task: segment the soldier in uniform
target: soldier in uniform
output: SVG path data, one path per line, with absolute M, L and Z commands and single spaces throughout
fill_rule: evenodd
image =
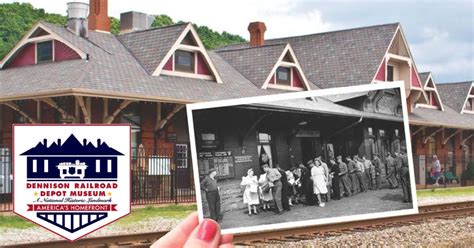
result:
M 381 188 L 381 169 L 384 165 L 380 158 L 378 154 L 374 154 L 374 158 L 373 163 L 375 170 L 375 186 L 377 190 L 380 190 Z
M 330 161 L 330 173 L 332 176 L 332 186 L 333 192 L 334 194 L 332 198 L 335 200 L 339 200 L 341 199 L 340 182 L 340 169 L 338 164 L 332 159 Z
M 402 157 L 401 153 L 395 153 L 395 177 L 399 186 L 401 185 L 401 173 L 402 161 Z
M 410 179 L 407 155 L 402 152 L 401 151 L 400 156 L 402 165 L 401 166 L 400 173 L 401 179 L 401 183 L 403 190 L 404 199 L 403 202 L 412 202 L 411 188 L 410 183 Z
M 392 157 L 390 153 L 387 155 L 386 162 L 387 160 L 387 181 L 389 182 L 390 186 L 390 188 L 395 189 L 393 188 L 398 188 L 398 184 L 396 178 L 396 162 L 394 158 Z
M 365 178 L 364 176 L 365 172 L 365 168 L 363 164 L 360 160 L 358 156 L 359 155 L 354 155 L 352 160 L 355 164 L 356 172 L 355 172 L 357 179 L 359 183 L 360 192 L 366 192 L 367 190 Z
M 352 190 L 351 183 L 350 179 L 348 175 L 349 173 L 347 165 L 342 160 L 342 156 L 340 155 L 336 157 L 339 168 L 339 177 L 341 178 L 340 182 L 341 182 L 340 186 L 340 190 L 344 192 L 345 192 L 346 196 L 352 196 Z
M 352 188 L 352 192 L 354 195 L 360 192 L 359 185 L 359 181 L 356 174 L 356 163 L 349 157 L 351 156 L 347 156 L 346 159 L 348 163 L 347 164 L 349 176 L 351 180 Z

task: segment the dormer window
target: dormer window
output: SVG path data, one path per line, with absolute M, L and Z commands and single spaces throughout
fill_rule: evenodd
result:
M 195 72 L 195 53 L 193 52 L 183 51 L 178 49 L 175 53 L 175 70 L 177 71 L 193 73 Z
M 276 83 L 279 85 L 284 85 L 291 86 L 291 77 L 290 72 L 291 74 L 291 68 L 285 67 L 278 67 L 276 74 Z
M 52 61 L 53 55 L 53 50 L 52 41 L 48 41 L 44 42 L 41 42 L 37 43 L 36 55 L 37 57 L 37 63 L 45 62 L 48 61 Z
M 392 65 L 388 65 L 387 68 L 387 81 L 389 82 L 393 82 L 394 80 L 394 67 Z

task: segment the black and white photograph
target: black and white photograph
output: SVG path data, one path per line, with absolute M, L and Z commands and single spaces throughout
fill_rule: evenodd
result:
M 301 226 L 415 213 L 417 209 L 414 183 L 413 164 L 410 157 L 411 152 L 404 98 L 405 93 L 401 84 L 396 87 L 391 84 L 358 86 L 327 90 L 319 90 L 253 98 L 193 104 L 187 106 L 194 166 L 194 176 L 197 192 L 198 210 L 201 218 L 211 218 L 219 223 L 223 232 L 236 233 Z

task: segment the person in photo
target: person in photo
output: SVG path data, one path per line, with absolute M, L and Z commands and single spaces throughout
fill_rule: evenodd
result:
M 220 222 L 222 220 L 220 196 L 219 193 L 219 188 L 217 184 L 217 179 L 215 178 L 218 172 L 214 169 L 210 169 L 208 175 L 202 180 L 201 185 L 201 189 L 205 191 L 206 195 L 206 199 L 208 203 L 210 215 L 210 218 L 216 221 L 216 222 Z
M 282 186 L 282 191 L 281 196 L 282 206 L 284 211 L 290 211 L 289 198 L 290 200 L 290 186 L 288 180 L 288 178 L 285 171 L 281 169 L 282 168 L 278 165 L 277 164 L 277 169 L 281 176 L 281 179 L 280 179 Z
M 381 188 L 382 179 L 381 174 L 381 170 L 384 165 L 380 158 L 379 157 L 378 153 L 374 154 L 374 158 L 373 162 L 375 175 L 375 188 L 378 190 L 382 189 Z
M 300 180 L 302 185 L 303 191 L 304 197 L 305 195 L 305 205 L 306 205 L 310 206 L 314 204 L 313 197 L 313 184 L 311 179 L 311 175 L 310 168 L 308 168 L 301 163 L 300 164 L 301 174 L 301 178 Z
M 408 159 L 407 155 L 403 152 L 401 152 L 400 155 L 402 163 L 402 165 L 400 171 L 401 180 L 404 198 L 403 202 L 412 202 L 411 188 L 410 181 L 409 170 Z
M 358 183 L 360 190 L 360 192 L 366 192 L 367 190 L 365 176 L 364 178 L 365 172 L 365 168 L 358 155 L 354 155 L 353 158 L 354 164 L 355 162 L 356 174 Z
M 296 183 L 295 175 L 293 174 L 292 170 L 287 170 L 289 171 L 285 171 L 288 180 L 288 184 L 290 188 L 289 197 L 288 201 L 290 206 L 293 206 L 293 201 L 296 205 L 297 201 L 297 198 Z
M 350 179 L 348 174 L 349 174 L 348 168 L 346 163 L 343 162 L 342 157 L 341 155 L 340 155 L 336 157 L 339 168 L 339 175 L 341 179 L 340 182 L 340 187 L 341 195 L 344 191 L 345 193 L 345 195 L 349 197 L 352 196 L 352 187 Z
M 362 157 L 362 161 L 364 165 L 365 171 L 366 186 L 371 190 L 374 190 L 375 186 L 375 169 L 371 161 L 365 158 L 367 157 L 363 156 Z
M 316 164 L 316 159 L 320 163 L 324 170 L 326 179 L 327 179 L 327 190 L 329 193 L 330 194 L 326 194 L 326 201 L 329 201 L 330 199 L 331 185 L 332 183 L 330 179 L 330 171 L 328 167 L 327 163 L 325 163 L 322 159 L 321 155 L 315 158 L 315 162 Z
M 273 200 L 273 199 L 270 182 L 267 179 L 266 173 L 262 173 L 259 178 L 258 182 L 259 186 L 259 197 L 262 203 L 262 211 L 266 212 L 270 210 L 270 204 Z
M 399 188 L 397 187 L 399 186 L 396 179 L 396 162 L 394 158 L 392 157 L 390 153 L 388 153 L 386 158 L 387 166 L 387 180 L 389 183 L 391 189 Z
M 245 187 L 245 189 L 243 195 L 243 202 L 248 205 L 248 215 L 251 216 L 252 214 L 252 209 L 253 207 L 253 212 L 256 216 L 258 213 L 256 207 L 259 203 L 258 188 L 258 183 L 257 176 L 254 175 L 253 169 L 249 169 L 247 172 L 247 176 L 242 177 L 242 180 L 241 185 Z
M 263 168 L 266 174 L 267 180 L 271 183 L 272 189 L 273 200 L 275 201 L 276 209 L 276 213 L 280 216 L 283 212 L 282 197 L 282 188 L 281 175 L 277 168 L 270 168 L 268 164 L 263 164 Z
M 340 182 L 340 175 L 339 177 L 340 171 L 339 166 L 338 166 L 334 160 L 335 159 L 331 159 L 330 162 L 330 175 L 332 175 L 332 184 L 333 194 L 332 198 L 335 200 L 339 200 L 341 199 Z
M 326 194 L 328 193 L 327 188 L 327 178 L 323 166 L 322 168 L 322 163 L 318 160 L 316 160 L 316 162 L 313 167 L 312 165 L 311 174 L 313 182 L 313 191 L 316 196 L 317 199 L 320 207 L 324 207 L 325 205 L 326 204 L 322 202 L 321 194 Z
M 352 190 L 352 194 L 355 195 L 359 193 L 360 191 L 359 185 L 359 181 L 357 177 L 357 170 L 356 163 L 352 160 L 350 156 L 348 156 L 346 157 L 348 170 L 350 179 L 351 179 Z

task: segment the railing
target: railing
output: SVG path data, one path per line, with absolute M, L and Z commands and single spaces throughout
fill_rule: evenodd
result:
M 441 172 L 436 187 L 464 186 L 466 183 L 462 178 L 462 174 L 468 168 L 469 164 L 474 163 L 474 155 L 466 155 L 456 156 L 450 152 L 445 154 L 437 154 L 437 156 L 441 166 Z M 419 155 L 415 154 L 413 156 L 416 185 L 426 188 L 433 187 L 436 182 L 436 178 L 433 169 L 433 154 L 423 154 Z
M 153 204 L 195 202 L 195 194 L 190 153 L 187 145 L 176 145 L 169 149 L 148 149 L 138 148 L 132 149 L 131 164 L 131 200 L 132 205 L 136 205 Z M 12 211 L 12 174 L 11 151 L 9 148 L 2 148 L 0 145 L 0 212 Z
M 10 149 L 0 146 L 0 212 L 5 211 L 12 211 L 12 175 L 11 158 Z
M 177 145 L 171 149 L 149 149 L 137 148 L 132 151 L 132 204 L 136 205 L 156 203 L 170 203 L 191 202 L 195 202 L 195 194 L 192 173 L 192 169 L 191 162 L 187 145 Z

